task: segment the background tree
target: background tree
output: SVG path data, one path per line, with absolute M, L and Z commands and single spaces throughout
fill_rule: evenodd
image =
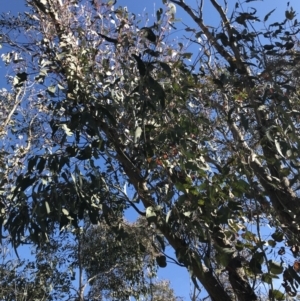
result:
M 284 20 L 269 25 L 266 30 L 255 30 L 251 21 L 260 22 L 255 9 L 240 12 L 239 4 L 227 17 L 227 7 L 222 7 L 214 0 L 210 0 L 220 19 L 220 27 L 211 28 L 204 23 L 203 0 L 195 10 L 180 0 L 169 1 L 185 10 L 195 24 L 195 28 L 186 28 L 195 34 L 194 41 L 203 47 L 196 60 L 190 65 L 191 53 L 185 53 L 181 42 L 176 45 L 164 37 L 173 28 L 174 12 L 165 14 L 159 9 L 153 26 L 138 28 L 136 18 L 120 7 L 115 9 L 112 2 L 105 3 L 91 2 L 80 6 L 71 1 L 27 1 L 32 8 L 32 13 L 18 20 L 29 40 L 21 46 L 16 39 L 13 47 L 23 54 L 24 59 L 13 61 L 13 52 L 4 56 L 13 66 L 16 74 L 12 79 L 12 90 L 29 92 L 34 102 L 43 99 L 41 106 L 43 134 L 27 153 L 28 164 L 10 176 L 16 180 L 16 185 L 5 183 L 3 197 L 3 220 L 15 246 L 23 242 L 24 238 L 40 244 L 52 230 L 70 227 L 78 228 L 78 222 L 87 216 L 93 224 L 120 218 L 129 206 L 145 217 L 156 232 L 155 241 L 161 255 L 156 255 L 158 266 L 166 266 L 165 241 L 174 249 L 177 263 L 187 268 L 195 285 L 200 282 L 212 300 L 259 300 L 261 284 L 268 286 L 265 293 L 270 300 L 282 300 L 286 296 L 295 297 L 299 279 L 299 263 L 285 258 L 286 247 L 279 243 L 286 242 L 292 255 L 298 256 L 298 136 L 298 36 L 299 26 L 292 8 L 287 7 Z M 266 223 L 275 229 L 271 237 L 263 238 L 261 228 Z M 279 290 L 274 280 L 282 274 L 283 290 Z M 133 195 L 124 194 L 124 184 L 129 184 Z M 7 18 L 1 23 L 11 29 L 11 20 Z M 269 11 L 262 21 L 265 25 L 273 11 Z M 37 92 L 27 89 L 28 83 L 32 83 Z M 278 262 L 268 252 L 277 252 Z M 49 146 L 37 150 L 39 145 Z
M 49 242 L 32 249 L 32 254 L 35 260 L 24 259 L 22 260 L 14 258 L 8 247 L 1 247 L 2 261 L 0 267 L 1 278 L 0 287 L 1 300 L 8 301 L 35 300 L 33 299 L 47 300 L 127 300 L 131 297 L 141 301 L 152 300 L 183 300 L 176 296 L 168 281 L 162 280 L 158 281 L 156 276 L 155 249 L 150 240 L 151 234 L 145 225 L 145 221 L 133 224 L 119 221 L 118 226 L 124 230 L 116 232 L 105 224 L 89 227 L 74 236 L 68 230 L 58 236 L 52 236 Z
M 99 226 L 95 226 L 91 225 L 83 231 L 80 237 L 81 245 L 81 264 L 86 274 L 87 282 L 89 285 L 88 300 L 128 300 L 129 296 L 133 297 L 138 300 L 177 300 L 172 289 L 171 290 L 169 281 L 156 281 L 156 268 L 155 259 L 158 255 L 156 246 L 151 238 L 156 234 L 147 225 L 147 221 L 141 219 L 132 224 L 121 220 L 117 222 L 112 221 L 110 226 L 103 224 Z
M 1 277 L 0 286 L 0 298 L 4 301 L 18 301 L 41 300 L 71 300 L 72 294 L 73 293 L 70 289 L 71 285 L 71 276 L 69 272 L 61 268 L 61 264 L 64 258 L 58 258 L 55 256 L 48 256 L 54 248 L 48 249 L 48 254 L 40 251 L 36 253 L 35 260 L 33 261 L 26 259 L 21 260 L 14 257 L 10 252 L 8 247 L 2 244 L 1 251 L 1 256 L 0 273 Z

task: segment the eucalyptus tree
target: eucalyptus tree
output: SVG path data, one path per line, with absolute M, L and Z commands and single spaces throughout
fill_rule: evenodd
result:
M 294 10 L 288 6 L 282 21 L 267 25 L 273 9 L 260 21 L 255 9 L 244 11 L 237 4 L 228 17 L 226 3 L 224 8 L 214 0 L 209 0 L 220 20 L 220 27 L 206 26 L 202 0 L 199 7 L 193 8 L 181 0 L 170 0 L 165 9 L 157 10 L 155 23 L 141 26 L 135 16 L 112 1 L 106 3 L 91 1 L 28 0 L 31 12 L 16 19 L 27 40 L 21 42 L 11 36 L 13 20 L 5 16 L 1 23 L 10 33 L 3 31 L 3 43 L 8 43 L 12 50 L 3 56 L 12 69 L 11 82 L 13 96 L 22 90 L 27 96 L 19 107 L 24 109 L 29 101 L 38 109 L 37 126 L 32 128 L 29 117 L 26 134 L 27 142 L 32 135 L 37 138 L 29 146 L 23 165 L 13 174 L 6 173 L 7 182 L 3 183 L 2 220 L 16 247 L 25 240 L 37 243 L 47 240 L 48 233 L 58 228 L 79 227 L 80 221 L 87 216 L 94 225 L 104 220 L 109 224 L 111 219 L 118 220 L 129 207 L 146 218 L 155 231 L 156 261 L 161 268 L 167 265 L 166 243 L 173 248 L 175 255 L 173 261 L 189 270 L 194 284 L 200 288 L 200 282 L 212 301 L 260 300 L 262 286 L 270 300 L 282 300 L 285 296 L 294 297 L 300 281 L 298 261 L 285 256 L 287 243 L 291 255 L 298 257 L 298 181 L 298 118 L 299 112 L 298 69 L 299 63 L 298 40 L 299 25 Z M 195 35 L 190 41 L 202 47 L 194 63 L 189 63 L 193 53 L 185 52 L 182 42 L 172 41 L 168 35 L 175 27 L 176 11 L 174 4 L 182 8 L 196 25 L 185 29 Z M 264 224 L 273 227 L 269 237 L 263 238 L 261 228 Z M 264 30 L 255 30 L 253 21 L 266 25 Z M 17 115 L 12 119 L 20 128 L 22 121 Z M 275 280 L 282 275 L 282 290 Z M 15 128 L 6 124 L 12 133 Z M 275 253 L 281 262 L 274 261 Z M 129 193 L 123 188 L 129 186 Z

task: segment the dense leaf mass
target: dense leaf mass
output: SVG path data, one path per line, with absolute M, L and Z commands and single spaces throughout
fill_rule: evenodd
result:
M 181 0 L 162 1 L 173 11 L 159 9 L 152 24 L 140 25 L 141 20 L 112 1 L 27 0 L 29 12 L 17 17 L 2 15 L 0 22 L 1 30 L 2 58 L 8 70 L 7 79 L 10 90 L 1 89 L 1 177 L 0 181 L 2 238 L 7 235 L 15 248 L 25 243 L 32 243 L 39 247 L 49 244 L 54 233 L 79 233 L 81 228 L 95 231 L 110 230 L 86 249 L 85 266 L 89 278 L 97 275 L 92 266 L 106 268 L 122 265 L 113 272 L 122 276 L 107 285 L 106 278 L 98 278 L 94 281 L 105 290 L 122 280 L 143 278 L 146 259 L 164 269 L 170 261 L 188 269 L 195 287 L 204 288 L 212 301 L 278 300 L 296 297 L 299 284 L 299 183 L 299 123 L 300 109 L 299 94 L 300 62 L 299 39 L 300 24 L 292 7 L 288 6 L 281 22 L 267 23 L 274 10 L 261 17 L 254 7 L 241 10 L 238 5 L 227 17 L 227 7 L 223 7 L 215 0 L 208 0 L 219 16 L 220 26 L 206 26 L 201 7 L 192 7 Z M 182 40 L 171 40 L 170 35 L 177 25 L 174 5 L 182 8 L 194 24 L 184 29 L 194 35 L 189 41 L 201 47 L 195 54 L 186 51 Z M 130 231 L 123 224 L 125 211 L 129 208 L 148 220 L 144 227 L 152 231 L 148 239 L 133 227 Z M 113 257 L 102 263 L 104 255 L 118 250 L 122 260 Z M 116 239 L 125 232 L 136 244 Z M 165 244 L 174 250 L 172 258 L 166 253 Z M 128 266 L 135 266 L 136 273 L 127 278 L 132 271 Z M 99 243 L 100 257 L 93 250 Z M 138 246 L 142 253 L 130 251 Z M 135 254 L 128 261 L 128 253 Z

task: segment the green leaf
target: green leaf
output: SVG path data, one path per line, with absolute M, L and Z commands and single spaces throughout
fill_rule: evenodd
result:
M 295 18 L 296 14 L 297 13 L 293 10 L 292 6 L 291 8 L 288 12 L 288 10 L 285 11 L 285 17 L 289 20 L 293 20 Z
M 194 53 L 183 53 L 182 56 L 184 59 L 191 59 L 191 58 L 193 54 Z
M 218 209 L 217 214 L 217 219 L 218 223 L 222 224 L 226 224 L 229 218 L 231 213 L 229 208 L 226 206 L 222 206 Z
M 276 290 L 270 290 L 269 294 L 274 298 L 279 301 L 281 301 L 285 300 L 285 296 L 284 293 L 281 292 L 281 291 L 274 289 Z
M 275 144 L 275 146 L 278 152 L 281 156 L 282 157 L 284 158 L 284 155 L 282 153 L 280 143 L 276 138 L 274 142 Z
M 282 264 L 279 263 L 272 260 L 269 260 L 268 262 L 270 270 L 271 273 L 276 274 L 274 275 L 281 274 L 283 272 L 283 268 Z
M 225 253 L 222 253 L 218 252 L 215 257 L 218 264 L 222 265 L 223 267 L 227 267 L 229 263 L 230 259 L 230 255 Z
M 157 218 L 157 216 L 155 212 L 153 207 L 151 206 L 147 208 L 146 211 L 146 217 L 149 223 L 156 222 Z
M 163 13 L 163 11 L 161 7 L 160 9 L 156 11 L 156 14 L 157 22 L 159 22 L 161 18 L 161 16 Z
M 146 53 L 154 57 L 159 57 L 161 53 L 159 51 L 155 51 L 151 49 L 147 49 L 143 52 L 146 54 Z
M 286 44 L 284 46 L 286 50 L 289 50 L 293 48 L 295 44 L 294 42 L 286 42 Z
M 183 213 L 183 215 L 189 218 L 192 214 L 192 212 L 191 211 L 187 211 Z
M 24 191 L 35 182 L 36 178 L 35 180 L 35 177 L 32 178 L 28 177 L 24 177 L 20 183 L 20 186 L 19 186 L 22 192 L 23 191 Z
M 17 73 L 13 80 L 13 83 L 14 87 L 21 87 L 26 80 L 27 80 L 28 74 L 25 72 L 21 72 L 23 73 Z
M 197 163 L 192 161 L 187 161 L 189 162 L 185 163 L 185 168 L 188 170 L 194 171 L 198 171 L 199 169 L 199 167 Z
M 234 253 L 236 251 L 232 248 L 225 248 L 218 246 L 220 245 L 215 245 L 216 250 L 217 248 L 218 253 L 223 254 L 225 254 L 230 255 Z M 224 236 L 225 238 L 225 235 Z
M 28 165 L 27 170 L 28 168 L 28 173 L 31 173 L 33 169 L 34 165 L 35 166 L 38 159 L 38 156 L 35 156 L 31 158 L 28 160 Z
M 268 273 L 263 273 L 262 276 L 262 278 L 261 278 L 263 282 L 265 282 L 269 284 L 272 284 L 272 276 Z
M 274 247 L 276 246 L 276 242 L 273 240 L 269 240 L 267 241 L 269 246 Z
M 255 255 L 260 253 L 255 253 L 255 254 L 251 259 L 249 263 L 249 266 L 253 273 L 256 274 L 261 274 L 262 272 L 261 259 L 257 256 L 255 256 Z
M 258 251 L 254 253 L 253 258 L 255 258 L 255 259 L 259 264 L 263 264 L 264 260 L 264 252 L 260 252 Z
M 164 237 L 160 235 L 156 235 L 156 239 L 157 239 L 163 251 L 165 251 L 165 248 Z
M 114 127 L 115 126 L 117 125 L 117 123 L 115 119 L 109 110 L 103 106 L 102 105 L 100 109 L 104 116 L 105 115 Z
M 134 54 L 132 54 L 132 57 L 136 60 L 138 67 L 139 72 L 141 77 L 145 76 L 146 74 L 146 67 L 144 63 L 139 56 L 138 56 Z
M 249 121 L 247 117 L 246 118 L 244 114 L 240 114 L 241 120 L 242 125 L 245 131 L 247 131 L 249 128 Z
M 73 157 L 76 156 L 78 149 L 76 146 L 69 146 L 65 148 L 67 149 L 66 150 L 69 156 L 69 157 Z
M 209 269 L 211 268 L 211 262 L 209 256 L 204 256 L 203 260 L 206 267 Z
M 46 200 L 45 202 L 45 206 L 47 214 L 51 213 L 51 210 L 48 202 Z
M 63 208 L 62 209 L 62 213 L 66 216 L 70 215 L 69 214 L 69 211 L 67 209 Z
M 156 42 L 157 38 L 157 37 L 154 33 L 151 28 L 147 27 L 143 27 L 142 29 L 141 27 L 141 31 L 142 35 L 150 41 L 154 43 Z
M 160 100 L 160 104 L 163 110 L 165 107 L 165 96 L 166 98 L 165 92 L 161 85 L 154 79 L 150 76 L 148 78 L 148 83 L 149 85 L 152 89 L 152 91 L 151 91 L 158 100 Z
M 98 211 L 96 210 L 89 210 L 88 212 L 89 218 L 92 223 L 92 224 L 97 225 L 98 223 Z
M 164 255 L 160 255 L 156 257 L 156 261 L 159 267 L 165 268 L 167 266 L 166 257 Z
M 141 136 L 142 132 L 142 128 L 139 126 L 138 126 L 135 131 L 134 139 L 134 143 L 137 143 Z
M 243 209 L 242 205 L 238 202 L 232 201 L 230 200 L 228 203 L 228 208 L 234 211 L 239 211 Z
M 76 158 L 80 160 L 87 160 L 91 158 L 92 156 L 92 148 L 89 146 L 85 147 L 82 151 L 81 149 L 80 151 Z
M 266 13 L 266 16 L 264 18 L 264 22 L 266 22 L 270 16 L 276 9 L 271 10 L 267 15 Z
M 271 50 L 276 46 L 272 45 L 265 45 L 263 46 L 265 50 Z
M 201 290 L 198 284 L 196 277 L 192 276 L 194 277 L 191 277 L 192 280 L 195 287 L 195 289 L 196 287 L 198 291 L 201 292 Z
M 55 97 L 56 87 L 57 86 L 52 85 L 48 87 L 46 91 L 47 91 L 47 92 L 51 97 Z
M 166 223 L 168 223 L 170 217 L 172 212 L 170 209 L 169 212 L 167 214 L 166 219 Z
M 282 242 L 284 240 L 284 236 L 282 232 L 277 231 L 270 236 L 277 242 Z
M 169 76 L 171 76 L 172 72 L 171 69 L 168 64 L 163 62 L 159 62 L 159 63 L 161 67 L 168 75 Z
M 232 229 L 237 233 L 242 229 L 245 227 L 237 223 L 233 220 L 232 219 L 228 219 L 228 226 Z
M 37 166 L 37 170 L 39 171 L 40 174 L 42 172 L 45 166 L 46 160 L 45 158 L 41 157 L 39 162 Z
M 67 136 L 72 136 L 73 135 L 72 131 L 68 128 L 66 124 L 62 124 L 62 126 L 61 126 Z

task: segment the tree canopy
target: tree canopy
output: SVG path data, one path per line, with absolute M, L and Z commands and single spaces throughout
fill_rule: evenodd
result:
M 1 204 L 2 239 L 8 237 L 15 249 L 26 242 L 41 247 L 50 242 L 53 233 L 78 232 L 86 223 L 108 227 L 114 234 L 107 236 L 105 244 L 115 236 L 129 235 L 141 249 L 151 249 L 159 268 L 165 268 L 169 261 L 188 269 L 195 287 L 205 290 L 212 301 L 282 300 L 296 297 L 300 282 L 299 239 L 300 184 L 299 177 L 299 68 L 300 64 L 299 39 L 300 24 L 296 18 L 296 11 L 288 4 L 282 19 L 274 23 L 268 21 L 274 10 L 262 17 L 255 9 L 238 3 L 228 12 L 227 1 L 223 6 L 215 0 L 209 0 L 220 20 L 215 27 L 206 24 L 202 1 L 195 8 L 181 0 L 163 1 L 153 21 L 140 19 L 114 1 L 28 0 L 28 12 L 16 16 L 2 15 L 0 21 L 1 30 L 2 58 L 7 67 L 7 82 L 10 89 L 1 89 Z M 153 234 L 147 240 L 136 231 L 127 231 L 122 219 L 129 208 L 146 219 Z M 193 24 L 184 28 L 193 37 L 174 40 L 170 38 L 177 25 L 176 7 L 183 9 Z M 185 42 L 196 45 L 200 51 L 194 55 L 185 49 Z M 144 266 L 132 256 L 134 263 L 141 273 Z M 166 253 L 166 244 L 173 249 L 173 258 Z M 125 249 L 126 242 L 111 246 Z M 89 265 L 87 273 L 94 274 Z M 96 260 L 90 254 L 87 260 Z M 125 262 L 122 272 L 127 272 Z

